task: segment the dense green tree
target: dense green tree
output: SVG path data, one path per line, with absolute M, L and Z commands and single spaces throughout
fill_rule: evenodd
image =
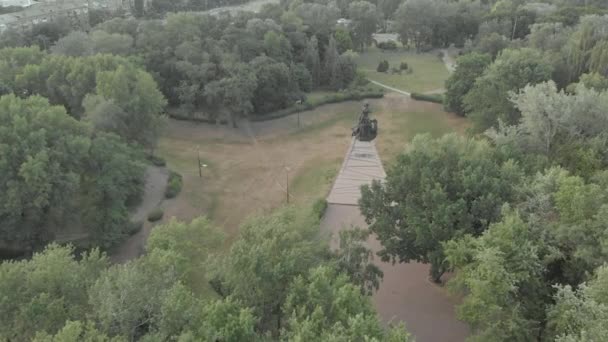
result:
M 464 115 L 463 100 L 464 96 L 472 89 L 475 83 L 476 79 L 482 75 L 487 67 L 491 63 L 491 59 L 489 55 L 475 53 L 471 53 L 458 58 L 455 72 L 451 74 L 446 83 L 445 106 L 447 110 L 455 112 L 461 115 Z
M 371 233 L 369 230 L 365 230 L 358 228 L 350 230 L 343 230 L 339 232 L 340 240 L 340 245 L 336 252 L 335 258 L 337 259 L 337 269 L 349 276 L 352 283 L 360 286 L 362 291 L 367 294 L 372 295 L 374 290 L 378 290 L 383 276 L 383 273 L 378 266 L 372 263 L 373 259 L 373 253 L 365 244 Z
M 475 49 L 479 52 L 483 54 L 487 54 L 491 56 L 494 61 L 499 54 L 499 53 L 508 47 L 509 43 L 507 37 L 494 32 L 490 34 L 482 37 L 481 37 Z
M 442 243 L 465 234 L 477 236 L 483 233 L 491 223 L 499 219 L 501 205 L 515 197 L 513 186 L 521 180 L 521 172 L 517 164 L 504 158 L 485 142 L 452 135 L 434 140 L 427 135 L 414 138 L 407 152 L 399 156 L 396 163 L 388 170 L 385 184 L 375 182 L 369 187 L 362 187 L 361 212 L 370 224 L 370 230 L 376 233 L 383 247 L 379 254 L 383 260 L 392 260 L 400 262 L 418 261 L 431 264 L 431 275 L 434 281 L 438 281 L 449 266 L 445 263 Z
M 601 63 L 604 52 L 605 44 L 599 44 L 597 49 L 593 51 L 599 42 L 608 38 L 608 16 L 601 16 L 593 15 L 583 17 L 581 21 L 567 43 L 564 47 L 564 52 L 567 57 L 570 73 L 570 77 L 569 81 L 574 81 L 582 74 L 590 70 L 589 69 L 592 54 L 595 62 Z M 594 64 L 595 70 L 599 72 L 601 65 L 599 64 Z
M 92 43 L 94 51 L 97 53 L 119 55 L 126 56 L 131 54 L 133 46 L 133 37 L 127 34 L 110 33 L 100 30 L 96 30 L 90 34 L 90 39 Z
M 0 191 L 4 194 L 0 200 L 0 216 L 3 242 L 18 249 L 27 248 L 52 240 L 73 213 L 80 184 L 80 177 L 83 171 L 83 164 L 87 160 L 91 143 L 87 126 L 68 116 L 63 108 L 49 105 L 47 100 L 39 97 L 31 97 L 22 101 L 11 94 L 0 98 L 0 166 L 1 172 Z
M 321 69 L 322 71 L 318 46 L 318 41 L 314 35 L 307 44 L 305 60 L 305 64 L 311 75 L 313 88 L 317 86 L 321 83 Z
M 435 10 L 434 1 L 420 0 L 407 0 L 400 5 L 395 14 L 397 29 L 402 43 L 406 46 L 411 40 L 418 51 L 421 50 L 424 46 L 430 44 L 432 40 L 435 15 Z
M 354 44 L 361 52 L 367 46 L 371 45 L 372 39 L 372 34 L 376 32 L 378 24 L 378 15 L 375 4 L 365 1 L 356 1 L 351 3 L 350 3 L 348 11 L 349 16 L 352 21 L 351 25 L 353 33 L 353 40 Z
M 338 28 L 334 34 L 334 39 L 336 40 L 337 48 L 339 53 L 343 53 L 349 50 L 352 50 L 354 46 L 353 43 L 350 33 L 350 32 L 343 28 Z
M 110 100 L 122 109 L 126 115 L 121 117 L 124 121 L 119 124 L 126 130 L 118 133 L 124 138 L 131 142 L 135 142 L 147 147 L 153 147 L 158 139 L 163 122 L 161 115 L 167 102 L 158 89 L 156 84 L 149 74 L 132 66 L 120 66 L 114 71 L 101 72 L 97 76 L 96 94 L 106 100 Z
M 4 340 L 31 340 L 37 331 L 44 331 L 53 335 L 62 328 L 67 320 L 78 320 L 84 317 L 89 308 L 87 291 L 100 273 L 108 266 L 108 259 L 96 249 L 77 258 L 73 255 L 74 249 L 70 247 L 61 247 L 55 244 L 50 244 L 41 252 L 35 253 L 30 260 L 14 261 L 5 261 L 0 266 L 0 291 L 3 295 L 0 305 L 0 337 Z
M 78 31 L 74 31 L 69 34 L 61 38 L 51 47 L 51 51 L 56 54 L 57 54 L 75 57 L 88 56 L 94 53 L 94 45 L 90 37 L 86 33 Z
M 597 269 L 595 278 L 587 284 L 583 284 L 576 290 L 571 285 L 557 286 L 557 291 L 554 296 L 555 303 L 548 310 L 547 336 L 561 342 L 588 341 L 603 340 L 608 338 L 608 330 L 604 322 L 608 319 L 608 299 L 605 295 L 608 288 L 608 268 L 604 266 Z
M 207 272 L 206 268 L 207 258 L 221 246 L 223 241 L 223 234 L 217 229 L 205 218 L 198 218 L 189 223 L 178 222 L 174 219 L 163 225 L 162 229 L 155 229 L 151 234 L 146 245 L 146 249 L 152 252 L 163 251 L 175 253 L 175 260 L 173 264 L 182 282 L 192 287 L 196 286 L 195 281 L 204 277 Z M 196 260 L 196 265 L 192 262 Z
M 509 125 L 517 123 L 520 117 L 520 113 L 509 100 L 509 93 L 520 89 L 529 84 L 536 84 L 550 79 L 552 70 L 551 65 L 544 61 L 538 51 L 530 49 L 523 49 L 519 50 L 504 50 L 494 63 L 487 68 L 482 76 L 477 79 L 474 86 L 463 99 L 465 111 L 474 123 L 476 130 L 482 131 L 497 125 L 500 120 Z
M 255 113 L 262 114 L 270 112 L 285 107 L 290 101 L 289 85 L 291 81 L 289 69 L 284 63 L 278 62 L 268 57 L 262 56 L 254 59 L 251 63 L 257 79 L 257 86 L 255 90 L 254 95 L 251 101 L 252 102 Z
M 446 255 L 449 264 L 457 270 L 456 277 L 451 284 L 464 289 L 468 293 L 457 310 L 459 318 L 469 323 L 473 331 L 472 341 L 529 341 L 538 338 L 541 320 L 544 314 L 542 300 L 548 290 L 542 282 L 543 265 L 538 254 L 539 248 L 529 226 L 515 213 L 507 212 L 501 222 L 490 225 L 486 233 L 477 239 L 466 236 L 459 240 L 449 242 L 445 244 Z
M 287 208 L 269 216 L 252 220 L 242 226 L 238 238 L 231 247 L 230 254 L 219 267 L 224 281 L 224 285 L 235 299 L 239 300 L 246 306 L 252 307 L 256 316 L 260 318 L 260 326 L 265 330 L 278 332 L 282 328 L 283 316 L 283 306 L 288 295 L 291 282 L 298 276 L 307 274 L 309 269 L 320 264 L 329 257 L 326 243 L 318 235 L 318 222 L 309 216 L 302 217 L 302 213 L 298 213 L 292 208 Z

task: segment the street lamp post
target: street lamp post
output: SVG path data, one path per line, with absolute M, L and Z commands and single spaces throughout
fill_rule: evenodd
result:
M 286 174 L 286 202 L 288 205 L 290 200 L 289 189 L 289 171 L 290 171 L 289 167 L 286 166 L 285 168 Z

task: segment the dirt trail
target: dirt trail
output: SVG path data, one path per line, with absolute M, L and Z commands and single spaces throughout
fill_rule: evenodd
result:
M 457 320 L 455 316 L 454 307 L 456 301 L 448 296 L 444 289 L 428 281 L 429 266 L 419 263 L 397 264 L 386 263 L 376 258 L 375 262 L 385 274 L 379 290 L 373 296 L 372 300 L 375 307 L 385 324 L 392 322 L 405 322 L 407 328 L 415 337 L 417 342 L 460 342 L 465 340 L 469 333 L 467 325 Z M 360 213 L 358 206 L 340 205 L 329 205 L 322 223 L 322 230 L 332 234 L 331 247 L 337 248 L 339 241 L 337 237 L 340 230 L 350 228 L 354 226 L 365 228 L 367 225 Z M 372 236 L 368 242 L 369 247 L 375 252 L 381 250 L 381 244 Z
M 113 262 L 122 263 L 136 258 L 142 254 L 144 250 L 145 244 L 151 232 L 153 225 L 147 221 L 147 214 L 159 206 L 162 202 L 164 198 L 164 194 L 169 174 L 168 170 L 163 167 L 149 166 L 146 170 L 145 177 L 146 181 L 144 194 L 142 198 L 142 201 L 135 211 L 132 213 L 131 220 L 135 222 L 142 221 L 144 222 L 142 229 L 124 242 L 111 253 L 111 259 Z

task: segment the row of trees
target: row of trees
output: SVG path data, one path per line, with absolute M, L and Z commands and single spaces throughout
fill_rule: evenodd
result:
M 353 19 L 352 29 L 335 28 L 341 10 L 329 5 L 301 3 L 265 6 L 261 14 L 241 13 L 233 16 L 227 13 L 217 16 L 194 13 L 171 13 L 161 20 L 150 19 L 116 18 L 101 23 L 89 32 L 66 32 L 62 29 L 49 30 L 48 38 L 30 37 L 37 29 L 29 33 L 6 31 L 0 38 L 0 46 L 26 46 L 42 40 L 41 48 L 61 56 L 83 57 L 105 54 L 127 57 L 144 67 L 155 79 L 169 103 L 178 109 L 170 112 L 185 118 L 203 117 L 211 120 L 231 116 L 234 123 L 239 116 L 258 115 L 284 108 L 304 98 L 304 94 L 320 87 L 338 91 L 351 86 L 356 75 L 355 55 L 350 50 L 368 45 L 377 25 L 375 5 L 363 1 L 350 3 L 346 10 Z
M 362 247 L 362 239 L 367 236 L 356 231 L 343 240 L 344 250 L 329 252 L 327 241 L 319 235 L 318 219 L 289 207 L 272 215 L 255 219 L 244 225 L 238 237 L 228 252 L 221 252 L 223 235 L 205 219 L 199 218 L 188 224 L 174 221 L 156 228 L 152 233 L 144 256 L 127 264 L 110 266 L 105 255 L 96 249 L 75 259 L 72 248 L 52 244 L 28 261 L 5 262 L 0 266 L 1 292 L 12 294 L 0 303 L 0 338 L 13 340 L 62 341 L 101 340 L 124 341 L 131 340 L 154 341 L 243 341 L 298 340 L 349 341 L 357 340 L 410 341 L 409 335 L 401 326 L 386 330 L 381 325 L 364 288 L 364 281 L 359 276 L 369 267 L 368 250 Z M 212 290 L 203 279 L 211 279 Z

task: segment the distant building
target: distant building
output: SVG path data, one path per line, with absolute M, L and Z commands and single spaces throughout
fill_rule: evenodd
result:
M 69 20 L 71 25 L 75 27 L 84 28 L 88 26 L 88 10 L 89 6 L 87 2 L 82 0 L 46 0 L 34 2 L 33 1 L 3 0 L 3 3 L 19 3 L 24 6 L 22 11 L 0 15 L 0 32 L 10 28 L 17 29 L 30 29 L 33 25 L 51 21 L 60 18 L 64 20 Z

